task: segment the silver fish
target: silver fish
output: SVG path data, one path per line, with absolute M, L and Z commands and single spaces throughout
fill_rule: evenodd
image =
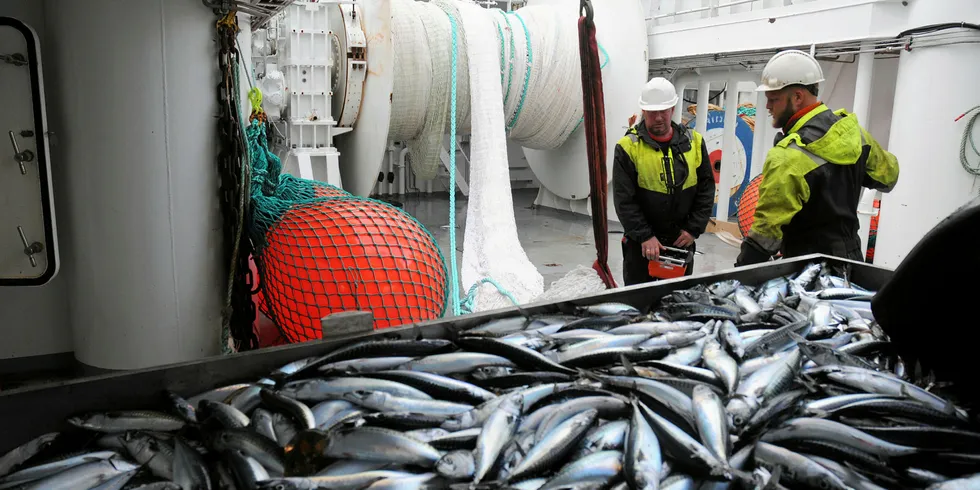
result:
M 875 455 L 884 456 L 905 456 L 915 454 L 919 452 L 917 448 L 890 443 L 881 439 L 841 423 L 829 420 L 813 418 L 797 418 L 788 421 L 781 426 L 763 435 L 762 440 L 771 443 L 795 439 L 804 439 L 829 442 L 846 446 Z
M 0 477 L 7 475 L 13 469 L 29 459 L 48 446 L 61 434 L 57 432 L 52 432 L 41 435 L 9 451 L 0 458 Z
M 543 420 L 536 430 L 536 441 L 540 441 L 546 434 L 566 420 L 577 414 L 589 409 L 597 409 L 600 417 L 609 418 L 621 416 L 627 412 L 629 404 L 625 399 L 609 396 L 585 396 L 571 399 L 563 403 Z
M 139 467 L 121 458 L 110 458 L 105 460 L 90 462 L 75 466 L 37 481 L 31 482 L 19 488 L 25 490 L 95 488 L 123 474 L 130 473 L 134 474 Z
M 568 419 L 546 434 L 544 438 L 534 444 L 520 463 L 509 476 L 509 480 L 518 480 L 535 476 L 540 472 L 546 469 L 553 461 L 560 460 L 573 449 L 578 440 L 590 429 L 597 419 L 598 411 L 594 409 L 589 409 Z
M 432 355 L 411 361 L 401 366 L 400 369 L 421 371 L 444 375 L 463 373 L 467 373 L 481 367 L 499 367 L 516 368 L 515 364 L 508 359 L 497 355 L 473 352 L 457 352 L 452 353 Z
M 467 480 L 477 478 L 476 473 L 476 464 L 474 452 L 466 450 L 456 450 L 448 452 L 437 461 L 434 468 L 437 473 L 453 480 Z
M 354 474 L 382 469 L 392 465 L 386 462 L 353 460 L 339 460 L 316 473 L 314 476 L 337 476 Z
M 182 429 L 186 423 L 182 418 L 160 412 L 152 411 L 110 411 L 112 412 L 95 413 L 68 418 L 68 423 L 77 427 L 94 431 L 110 433 L 138 430 L 157 431 L 172 431 Z
M 629 426 L 628 435 L 624 451 L 625 465 L 625 475 L 631 488 L 642 490 L 657 490 L 661 479 L 662 457 L 660 443 L 655 432 L 641 411 L 639 406 L 635 401 L 632 405 L 632 414 Z
M 721 399 L 707 386 L 701 385 L 694 388 L 692 399 L 694 406 L 696 424 L 701 441 L 708 450 L 721 462 L 728 462 L 731 442 L 728 429 L 727 413 Z
M 580 450 L 574 455 L 572 459 L 579 459 L 590 454 L 601 451 L 614 450 L 622 450 L 625 444 L 626 436 L 629 431 L 630 423 L 625 420 L 617 420 L 602 424 L 592 429 L 583 437 Z
M 845 485 L 856 490 L 885 490 L 884 488 L 876 484 L 866 477 L 855 471 L 850 467 L 822 457 L 806 454 L 802 454 L 807 458 L 819 464 L 834 473 Z
M 146 467 L 156 476 L 169 480 L 173 480 L 174 454 L 174 449 L 168 445 L 146 434 L 134 433 L 126 433 L 123 437 L 123 443 L 129 454 L 136 462 Z
M 288 397 L 305 402 L 320 402 L 341 397 L 345 394 L 356 390 L 371 391 L 383 391 L 396 396 L 427 400 L 433 397 L 418 389 L 401 383 L 388 380 L 364 377 L 342 377 L 338 378 L 299 380 L 287 383 L 279 392 Z
M 726 298 L 735 292 L 741 285 L 740 281 L 731 278 L 730 280 L 722 281 L 711 284 L 707 288 L 710 293 L 721 298 Z
M 832 490 L 847 490 L 851 488 L 832 472 L 818 463 L 787 449 L 760 441 L 756 444 L 755 455 L 756 461 L 772 468 L 778 467 L 789 482 L 803 485 L 807 488 L 816 488 Z
M 607 483 L 618 476 L 623 470 L 623 453 L 619 451 L 600 451 L 577 460 L 573 461 L 562 468 L 539 489 L 542 490 L 557 490 L 585 482 L 603 482 Z
M 729 353 L 739 362 L 745 355 L 745 350 L 741 335 L 733 322 L 725 320 L 720 328 L 720 336 L 723 340 L 725 346 Z
M 723 382 L 726 390 L 729 394 L 735 392 L 739 382 L 738 367 L 737 363 L 722 347 L 715 339 L 709 339 L 705 344 L 703 352 L 703 361 L 706 367 L 716 374 Z
M 479 483 L 487 474 L 498 457 L 505 444 L 515 433 L 521 416 L 523 400 L 519 394 L 508 396 L 488 418 L 478 438 L 473 456 L 476 461 L 473 478 L 474 483 Z
M 681 466 L 697 473 L 720 477 L 730 478 L 730 470 L 726 467 L 727 465 L 716 458 L 705 447 L 686 432 L 644 405 L 638 401 L 638 406 L 642 414 L 656 433 L 664 452 Z
M 321 372 L 326 374 L 343 373 L 370 373 L 394 369 L 413 360 L 413 357 L 401 356 L 397 357 L 362 358 L 343 361 L 322 365 L 317 369 Z
M 582 355 L 586 353 L 602 349 L 617 347 L 630 347 L 639 344 L 649 338 L 650 334 L 626 334 L 622 335 L 610 335 L 572 344 L 563 349 L 559 350 L 555 358 L 556 362 L 563 362 L 568 359 L 574 358 Z
M 87 453 L 20 469 L 0 479 L 0 488 L 7 488 L 15 485 L 46 478 L 74 467 L 80 466 L 86 464 L 104 461 L 113 458 L 120 458 L 120 455 L 114 451 L 95 451 Z
M 326 456 L 336 458 L 354 458 L 369 461 L 382 461 L 420 466 L 424 468 L 432 468 L 442 456 L 440 452 L 426 443 L 421 442 L 396 431 L 375 427 L 359 427 L 347 429 L 340 429 L 333 431 L 328 435 L 326 447 L 322 453 Z
M 433 415 L 451 415 L 463 413 L 473 409 L 472 405 L 430 399 L 424 400 L 394 396 L 386 392 L 357 390 L 343 395 L 345 400 L 370 409 L 383 412 L 406 412 Z
M 273 478 L 258 482 L 256 488 L 260 490 L 312 490 L 323 489 L 354 490 L 367 488 L 374 483 L 389 478 L 393 472 L 379 471 L 372 471 L 355 474 L 334 476 L 296 477 Z

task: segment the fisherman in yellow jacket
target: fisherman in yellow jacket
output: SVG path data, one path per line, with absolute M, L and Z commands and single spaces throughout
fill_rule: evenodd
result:
M 757 91 L 766 91 L 767 109 L 773 118 L 773 126 L 783 130 L 777 135 L 775 145 L 767 154 L 752 227 L 742 244 L 735 266 L 765 262 L 780 251 L 785 258 L 815 253 L 820 253 L 859 261 L 863 260 L 857 210 L 863 187 L 888 192 L 897 184 L 899 167 L 896 157 L 882 148 L 867 131 L 860 126 L 855 115 L 842 110 L 832 111 L 818 99 L 818 83 L 824 80 L 821 67 L 811 55 L 797 50 L 787 50 L 774 55 L 763 70 L 762 82 Z
M 623 249 L 623 280 L 626 286 L 656 281 L 649 273 L 650 261 L 657 260 L 666 247 L 688 250 L 692 255 L 696 248 L 696 240 L 706 229 L 714 202 L 715 183 L 704 138 L 695 131 L 672 122 L 673 111 L 679 100 L 675 87 L 666 79 L 658 77 L 650 80 L 643 88 L 639 100 L 642 117 L 618 142 L 615 148 L 612 185 L 615 209 L 624 228 Z M 685 274 L 693 274 L 693 260 L 687 260 Z

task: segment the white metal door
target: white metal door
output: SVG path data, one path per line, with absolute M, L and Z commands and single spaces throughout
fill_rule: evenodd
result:
M 44 102 L 39 41 L 33 29 L 16 19 L 0 16 L 0 123 L 0 286 L 33 286 L 45 284 L 57 274 L 59 264 L 52 190 L 47 125 Z

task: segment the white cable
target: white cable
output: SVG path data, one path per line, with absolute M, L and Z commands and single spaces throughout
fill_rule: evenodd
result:
M 606 290 L 606 286 L 594 268 L 579 265 L 559 280 L 553 281 L 547 291 L 533 300 L 533 302 L 549 302 L 566 301 L 592 295 Z
M 560 146 L 580 124 L 583 114 L 581 79 L 577 35 L 577 9 L 557 9 L 550 6 L 530 6 L 511 13 L 481 8 L 478 13 L 493 23 L 490 38 L 479 38 L 480 44 L 497 42 L 497 64 L 503 63 L 502 96 L 504 100 L 505 127 L 510 139 L 528 148 L 547 150 Z M 393 18 L 392 32 L 396 73 L 392 94 L 391 139 L 405 142 L 410 148 L 414 172 L 418 180 L 432 179 L 439 164 L 436 132 L 448 133 L 448 83 L 451 49 L 450 26 L 445 11 L 438 6 L 473 5 L 455 0 L 441 0 L 437 3 L 407 0 L 392 0 Z M 457 130 L 462 133 L 470 132 L 469 77 L 457 78 Z M 460 31 L 457 64 L 459 73 L 468 73 L 468 52 L 465 33 Z M 504 51 L 500 54 L 501 34 Z M 527 44 L 530 35 L 530 56 Z
M 468 199 L 461 277 L 464 292 L 484 278 L 492 278 L 501 285 L 521 304 L 530 301 L 543 292 L 543 278 L 524 251 L 519 240 L 513 210 L 501 88 L 499 84 L 499 45 L 477 41 L 495 38 L 495 27 L 484 9 L 474 4 L 455 2 L 467 40 L 468 69 L 457 76 L 470 79 L 473 90 L 470 95 L 472 135 L 470 146 L 470 192 Z M 475 294 L 472 311 L 486 311 L 510 306 L 510 300 L 498 291 L 494 285 L 483 283 Z
M 428 47 L 424 42 L 426 38 L 425 28 L 421 17 L 417 15 L 407 2 L 395 1 L 391 3 L 392 15 L 392 42 L 400 48 L 400 56 L 394 57 L 394 80 L 430 80 L 432 76 L 432 61 L 430 57 Z M 390 119 L 389 136 L 392 140 L 399 141 L 415 139 L 420 133 L 425 119 L 425 112 L 414 110 L 428 104 L 431 83 L 405 83 L 400 85 L 400 89 L 392 93 L 392 115 Z

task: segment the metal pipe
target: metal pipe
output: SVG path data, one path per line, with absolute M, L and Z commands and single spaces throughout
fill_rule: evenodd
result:
M 736 138 L 735 133 L 738 104 L 738 81 L 735 76 L 728 80 L 728 88 L 726 92 L 724 128 L 723 148 L 722 159 L 719 171 L 719 182 L 716 218 L 722 221 L 727 221 L 729 216 L 729 202 L 733 178 L 731 169 L 737 159 Z
M 382 183 L 383 194 L 388 195 L 392 194 L 393 182 L 389 182 L 388 176 L 393 172 L 395 159 L 395 147 L 394 143 L 390 143 L 388 147 L 388 153 L 386 165 L 382 168 L 387 168 Z
M 858 58 L 856 81 L 853 104 L 853 111 L 859 121 L 865 129 L 869 129 L 870 118 L 870 103 L 872 96 L 874 57 L 874 53 L 861 53 Z M 870 48 L 869 44 L 864 44 L 861 49 Z
M 764 164 L 768 148 L 766 135 L 771 124 L 766 107 L 767 102 L 766 93 L 759 91 L 756 97 L 756 113 L 754 126 L 753 143 L 753 147 L 750 166 L 750 176 L 754 176 L 760 173 Z
M 740 70 L 736 71 L 729 69 L 721 70 L 700 70 L 700 73 L 695 72 L 678 77 L 673 83 L 679 92 L 688 84 L 695 81 L 707 81 L 711 82 L 720 81 L 726 81 L 733 82 L 737 85 L 738 82 L 757 82 L 761 74 L 761 70 L 754 70 L 748 71 Z
M 701 80 L 698 85 L 697 105 L 695 127 L 695 131 L 703 136 L 706 132 L 707 118 L 708 114 L 710 82 L 706 80 Z
M 866 129 L 870 131 L 870 104 L 872 97 L 874 53 L 862 53 L 858 57 L 855 91 L 853 103 L 853 111 L 859 123 Z M 878 194 L 875 190 L 863 189 L 858 209 L 859 235 L 861 242 L 862 254 L 866 251 L 869 240 L 870 220 L 874 210 L 873 203 Z M 862 50 L 874 48 L 868 42 L 862 45 Z
M 736 0 L 731 2 L 723 4 L 719 4 L 716 6 L 706 6 L 667 13 L 654 16 L 651 19 L 657 19 L 694 13 L 720 8 L 735 6 L 748 3 L 751 3 L 757 0 Z
M 816 13 L 842 9 L 840 5 L 831 5 L 818 7 L 811 9 L 794 11 L 777 15 L 765 16 L 772 22 L 781 19 L 808 15 Z M 745 18 L 738 18 L 740 19 L 731 20 L 712 25 L 713 27 L 758 21 L 759 19 L 753 18 L 749 19 Z M 859 7 L 864 5 L 880 3 L 882 0 L 854 0 L 855 3 L 846 6 L 849 8 Z M 699 24 L 697 25 L 685 26 L 674 29 L 670 29 L 670 32 L 677 32 L 704 28 Z M 656 33 L 649 33 L 650 37 Z
M 406 192 L 406 172 L 407 170 L 406 161 L 409 149 L 406 145 L 399 154 L 398 178 L 399 182 L 399 195 L 404 195 Z

